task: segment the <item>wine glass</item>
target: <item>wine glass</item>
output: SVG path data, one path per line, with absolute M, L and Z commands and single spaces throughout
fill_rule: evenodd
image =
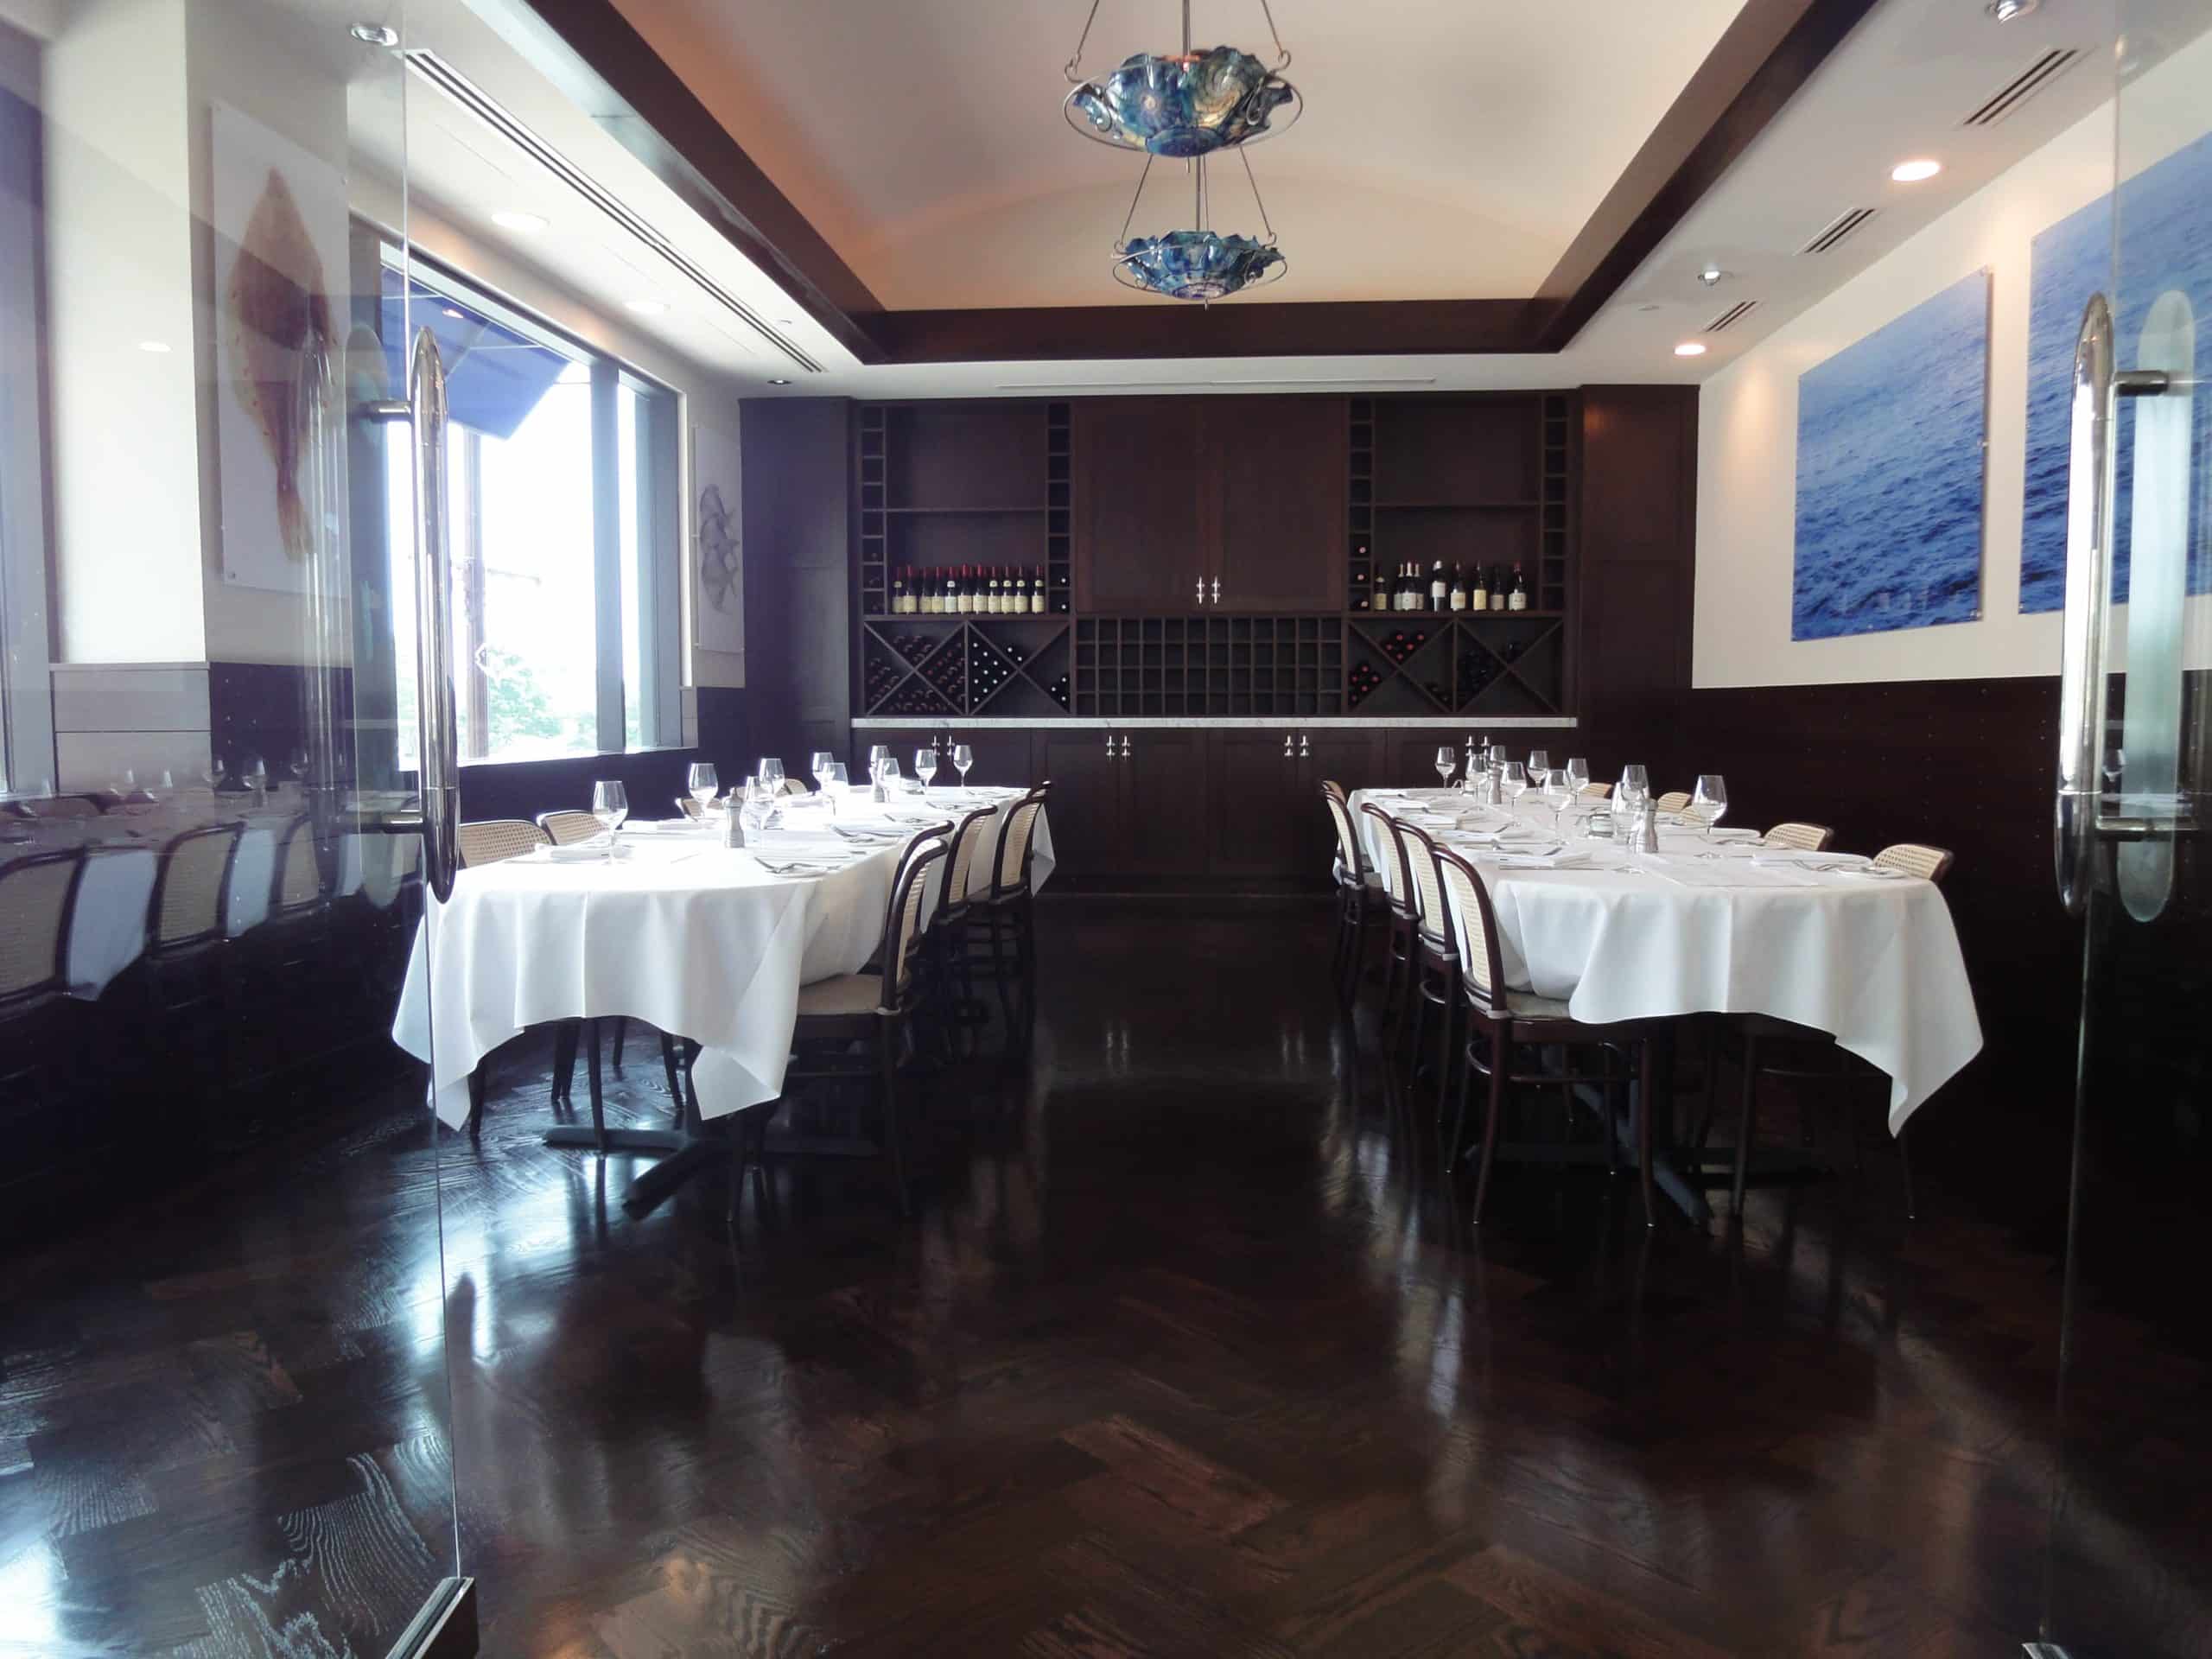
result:
M 809 771 L 815 779 L 818 790 L 826 790 L 830 769 L 835 762 L 835 756 L 830 751 L 813 751 L 810 758 Z
M 740 812 L 747 846 L 755 845 L 760 835 L 772 822 L 776 809 L 775 786 L 755 776 L 745 781 Z
M 264 760 L 257 754 L 249 755 L 245 779 L 250 790 L 257 801 L 265 801 L 269 785 L 267 768 Z
M 719 792 L 719 781 L 715 766 L 710 763 L 694 763 L 690 766 L 687 779 L 687 791 L 703 810 Z
M 1724 779 L 1719 774 L 1704 774 L 1698 778 L 1690 808 L 1690 814 L 1703 823 L 1705 838 L 1710 842 L 1713 830 L 1725 815 L 1727 808 L 1727 796 Z
M 914 770 L 926 791 L 938 769 L 938 753 L 934 746 L 926 746 L 917 749 L 914 760 Z
M 870 747 L 868 758 L 868 773 L 872 780 L 875 778 L 881 762 L 891 758 L 892 751 L 888 746 L 878 744 Z
M 1528 772 L 1522 763 L 1516 761 L 1507 761 L 1501 766 L 1501 790 L 1508 800 L 1510 810 L 1517 815 L 1517 800 L 1528 791 L 1530 785 Z
M 964 742 L 955 747 L 952 757 L 954 766 L 960 775 L 963 788 L 965 788 L 965 779 L 974 764 L 974 756 L 971 747 Z
M 1440 779 L 1446 787 L 1456 769 L 1459 752 L 1449 744 L 1440 746 L 1435 753 L 1434 763 Z
M 1572 757 L 1567 761 L 1566 769 L 1577 796 L 1588 786 L 1591 780 L 1591 772 L 1588 760 L 1582 757 Z
M 757 761 L 755 777 L 772 796 L 780 792 L 785 776 L 784 766 L 779 758 L 764 757 Z
M 1649 785 L 1647 768 L 1640 763 L 1624 766 L 1615 791 L 1616 798 L 1624 808 L 1631 810 L 1640 806 L 1649 799 Z
M 598 780 L 594 783 L 591 812 L 605 830 L 611 846 L 620 828 L 628 815 L 628 806 L 625 785 L 618 780 Z
M 1531 751 L 1527 762 L 1529 775 L 1534 782 L 1540 784 L 1545 774 L 1551 767 L 1547 750 L 1536 749 Z
M 1550 768 L 1542 776 L 1542 798 L 1554 812 L 1555 833 L 1560 830 L 1565 809 L 1575 799 L 1576 791 L 1570 772 L 1564 768 Z
M 849 772 L 845 764 L 833 760 L 829 764 L 827 769 L 827 784 L 841 789 L 849 787 Z

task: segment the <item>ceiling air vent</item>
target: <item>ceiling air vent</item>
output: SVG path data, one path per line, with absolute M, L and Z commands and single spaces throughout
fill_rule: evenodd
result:
M 1847 210 L 1827 225 L 1801 248 L 1800 252 L 1804 254 L 1822 253 L 1832 250 L 1874 216 L 1877 210 L 1869 207 Z
M 417 48 L 404 54 L 408 67 L 610 219 L 640 245 L 652 251 L 702 292 L 747 325 L 752 332 L 806 372 L 824 372 L 823 365 L 667 239 L 664 234 L 434 52 Z
M 2018 107 L 2082 57 L 2079 48 L 2055 48 L 2048 52 L 1964 118 L 1961 125 L 1970 127 L 1994 125 L 2015 111 Z
M 1726 329 L 1740 321 L 1755 308 L 1760 302 L 1756 300 L 1743 300 L 1732 305 L 1707 324 L 1700 333 L 1711 334 Z

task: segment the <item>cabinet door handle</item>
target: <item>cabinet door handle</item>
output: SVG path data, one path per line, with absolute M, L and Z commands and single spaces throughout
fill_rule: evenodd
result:
M 1211 601 L 1217 605 L 1221 601 L 1221 582 L 1219 577 L 1212 579 L 1211 587 Z
M 1131 753 L 1130 741 L 1129 738 L 1126 734 L 1122 738 L 1120 753 L 1122 759 L 1128 759 Z
M 1300 747 L 1299 752 L 1301 758 L 1310 757 L 1310 741 L 1306 734 L 1301 734 L 1300 737 Z
M 1206 601 L 1205 577 L 1201 576 L 1197 580 L 1195 599 L 1197 603 L 1202 605 Z
M 1294 757 L 1293 735 L 1286 734 L 1283 745 L 1282 756 L 1287 759 Z

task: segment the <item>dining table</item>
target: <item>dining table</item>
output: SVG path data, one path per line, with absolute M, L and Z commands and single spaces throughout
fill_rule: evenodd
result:
M 456 1129 L 469 1121 L 471 1075 L 491 1052 L 531 1026 L 572 1019 L 635 1018 L 695 1046 L 682 1128 L 664 1130 L 554 1125 L 546 1144 L 663 1154 L 663 1163 L 633 1185 L 627 1208 L 647 1209 L 725 1145 L 700 1133 L 707 1123 L 780 1098 L 803 985 L 860 971 L 880 946 L 899 854 L 917 830 L 993 808 L 992 839 L 1024 790 L 977 787 L 899 792 L 878 804 L 866 787 L 783 799 L 778 823 L 728 847 L 720 817 L 625 823 L 614 836 L 571 848 L 550 848 L 458 873 L 450 899 L 424 907 L 392 1029 L 399 1046 L 429 1064 L 432 1102 L 440 1121 Z M 1042 885 L 1054 868 L 1047 814 L 1039 817 L 1033 838 L 1033 884 Z
M 1889 1078 L 1888 1123 L 1893 1134 L 1981 1048 L 1983 1038 L 1955 928 L 1940 887 L 1855 854 L 1772 848 L 1753 830 L 1707 828 L 1683 816 L 1659 815 L 1656 852 L 1632 852 L 1613 834 L 1606 804 L 1579 799 L 1558 813 L 1530 798 L 1499 807 L 1456 790 L 1359 790 L 1348 798 L 1366 857 L 1376 871 L 1385 868 L 1381 825 L 1363 809 L 1369 802 L 1469 859 L 1482 876 L 1497 920 L 1501 963 L 1509 988 L 1563 1001 L 1575 1020 L 1593 1026 L 1704 1014 L 1764 1014 L 1825 1033 Z

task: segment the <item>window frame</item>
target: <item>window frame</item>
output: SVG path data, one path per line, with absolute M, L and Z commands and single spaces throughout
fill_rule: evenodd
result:
M 463 767 L 531 765 L 683 748 L 680 588 L 685 546 L 677 435 L 683 429 L 684 394 L 559 327 L 444 261 L 386 235 L 379 238 L 379 269 L 398 276 L 410 301 L 418 286 L 473 308 L 504 329 L 588 367 L 590 374 L 595 696 L 593 749 L 558 756 L 461 757 Z M 618 400 L 624 391 L 640 394 L 633 513 L 639 638 L 639 744 L 627 743 L 624 639 L 622 488 Z
M 37 88 L 40 66 L 37 42 L 0 22 L 0 125 L 19 129 L 22 143 L 0 145 L 0 289 L 21 297 L 22 303 L 0 302 L 0 387 L 13 387 L 17 395 L 0 403 L 0 794 L 50 788 L 57 773 L 52 684 L 46 448 L 44 120 L 41 108 L 16 88 Z

